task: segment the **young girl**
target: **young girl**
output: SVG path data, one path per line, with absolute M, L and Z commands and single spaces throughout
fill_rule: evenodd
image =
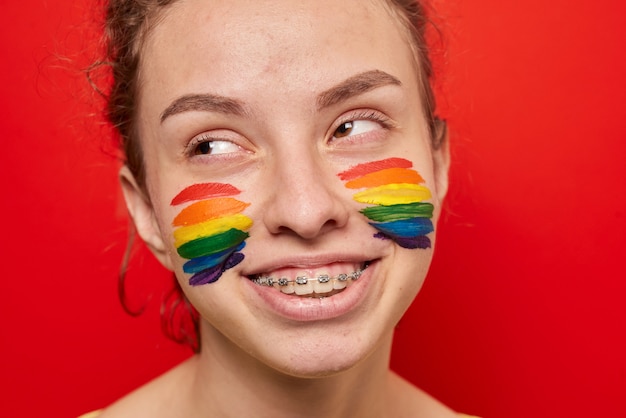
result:
M 436 225 L 447 186 L 448 157 L 445 124 L 437 119 L 429 80 L 431 71 L 423 36 L 426 17 L 420 2 L 393 0 L 271 0 L 111 0 L 108 11 L 109 56 L 114 77 L 107 114 L 119 133 L 128 160 L 119 173 L 126 203 L 139 235 L 163 265 L 174 272 L 185 296 L 199 313 L 199 352 L 194 357 L 97 414 L 101 417 L 449 417 L 459 416 L 388 369 L 393 329 L 420 289 L 433 255 Z

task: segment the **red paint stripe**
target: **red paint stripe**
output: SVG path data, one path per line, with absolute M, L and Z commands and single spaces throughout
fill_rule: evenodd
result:
M 413 165 L 411 161 L 401 158 L 390 158 L 388 159 L 360 164 L 338 174 L 341 180 L 346 181 L 353 180 L 367 174 L 385 169 L 394 168 L 411 168 Z
M 231 185 L 222 183 L 204 183 L 202 184 L 196 184 L 188 187 L 183 190 L 175 197 L 173 199 L 171 203 L 172 206 L 178 205 L 186 202 L 205 199 L 207 198 L 229 196 L 240 194 L 240 190 Z

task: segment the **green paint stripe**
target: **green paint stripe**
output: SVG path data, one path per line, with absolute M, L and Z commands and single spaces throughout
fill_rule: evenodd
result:
M 370 220 L 378 222 L 385 222 L 408 219 L 418 217 L 431 218 L 433 215 L 433 205 L 430 203 L 418 202 L 420 203 L 403 204 L 384 206 L 373 206 L 362 209 L 361 212 Z
M 180 246 L 177 250 L 180 256 L 187 259 L 192 259 L 198 257 L 206 256 L 223 251 L 238 245 L 246 239 L 249 235 L 248 233 L 234 228 L 225 232 L 208 237 L 200 238 L 186 243 Z

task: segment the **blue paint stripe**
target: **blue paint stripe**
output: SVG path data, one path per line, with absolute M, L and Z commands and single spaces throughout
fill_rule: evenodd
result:
M 427 218 L 416 217 L 411 219 L 394 221 L 381 223 L 369 223 L 374 227 L 385 234 L 394 237 L 409 238 L 427 234 L 433 232 L 434 228 L 431 220 Z
M 239 251 L 245 247 L 245 241 L 239 244 L 238 246 L 229 248 L 218 253 L 194 258 L 186 262 L 183 266 L 183 272 L 191 274 L 195 274 L 207 269 L 210 269 L 222 263 L 234 252 Z

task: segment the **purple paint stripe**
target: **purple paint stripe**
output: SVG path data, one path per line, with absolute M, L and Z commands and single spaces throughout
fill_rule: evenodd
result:
M 244 259 L 244 254 L 237 252 L 235 252 L 225 261 L 224 266 L 224 270 L 226 270 L 236 266 L 237 265 Z
M 224 263 L 202 271 L 193 275 L 189 280 L 189 284 L 192 286 L 195 286 L 213 283 L 217 281 L 221 277 L 222 273 L 231 268 L 239 264 L 245 258 L 243 253 L 236 252 L 226 259 Z
M 218 280 L 221 276 L 223 272 L 222 265 L 218 265 L 211 268 L 207 269 L 195 274 L 189 279 L 189 283 L 191 286 L 195 286 L 212 283 Z
M 379 233 L 374 234 L 374 237 L 381 239 L 390 239 L 394 241 L 399 245 L 404 248 L 411 249 L 424 249 L 431 248 L 431 241 L 429 237 L 422 235 L 414 237 L 407 238 L 403 237 L 392 237 L 385 234 L 379 232 Z

